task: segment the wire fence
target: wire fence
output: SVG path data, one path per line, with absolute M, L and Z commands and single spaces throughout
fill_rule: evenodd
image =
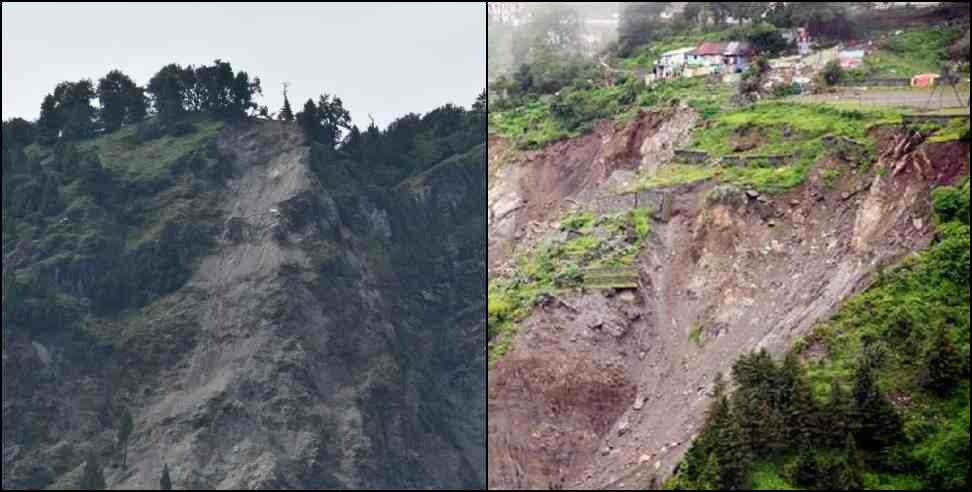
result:
M 848 109 L 901 108 L 922 111 L 938 111 L 948 109 L 964 109 L 964 114 L 968 114 L 968 107 L 969 97 L 968 86 L 961 88 L 953 88 L 949 86 L 943 86 L 927 91 L 873 92 L 857 91 L 836 94 L 820 94 L 793 96 L 790 100 L 794 102 L 825 104 L 832 104 Z

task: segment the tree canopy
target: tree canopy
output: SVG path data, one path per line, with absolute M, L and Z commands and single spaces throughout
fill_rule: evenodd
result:
M 119 70 L 113 70 L 99 81 L 97 91 L 100 107 L 100 120 L 105 132 L 110 133 L 116 131 L 124 125 L 140 122 L 145 116 L 148 111 L 143 89 L 137 86 L 133 80 Z
M 153 104 L 162 121 L 173 122 L 187 112 L 206 111 L 218 116 L 232 118 L 240 118 L 251 115 L 258 107 L 253 97 L 262 93 L 260 78 L 252 78 L 244 71 L 234 73 L 231 63 L 216 59 L 212 65 L 195 67 L 191 66 L 183 67 L 177 64 L 171 64 L 164 67 L 151 79 L 148 85 L 148 92 L 152 94 Z

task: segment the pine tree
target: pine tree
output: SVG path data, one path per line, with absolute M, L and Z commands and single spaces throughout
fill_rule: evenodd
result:
M 149 104 L 149 100 L 145 94 L 145 89 L 141 87 L 135 86 L 131 90 L 127 95 L 125 124 L 134 124 L 139 123 L 144 120 L 147 114 Z
M 344 107 L 341 98 L 324 93 L 320 97 L 317 105 L 321 139 L 318 141 L 332 149 L 341 141 L 344 130 L 350 130 L 351 126 L 351 117 L 349 112 Z
M 873 366 L 865 360 L 859 368 L 855 379 L 854 400 L 855 407 L 854 411 L 856 436 L 858 442 L 868 449 L 882 449 L 892 444 L 900 437 L 902 430 L 902 424 L 898 415 L 890 401 L 880 392 L 875 379 Z
M 925 358 L 926 368 L 928 372 L 926 386 L 942 397 L 947 397 L 954 391 L 963 374 L 963 360 L 958 350 L 952 341 L 947 328 L 943 325 L 939 325 L 932 332 L 929 345 L 926 350 Z
M 63 118 L 59 110 L 57 100 L 52 94 L 48 94 L 42 102 L 40 116 L 37 123 L 40 142 L 46 145 L 50 145 L 56 142 L 63 126 Z
M 308 99 L 302 111 L 296 115 L 296 120 L 304 132 L 305 136 L 308 141 L 320 142 L 321 134 L 321 130 L 320 119 L 317 107 L 312 99 Z
M 741 357 L 733 366 L 733 379 L 738 386 L 732 398 L 732 410 L 744 432 L 747 442 L 753 450 L 784 448 L 785 433 L 784 404 L 782 396 L 784 392 L 780 370 L 770 354 L 765 349 Z
M 127 456 L 128 442 L 134 427 L 133 417 L 128 410 L 124 410 L 120 416 L 118 436 L 118 446 L 122 454 L 122 464 L 123 468 L 127 467 Z
M 782 390 L 785 394 L 784 398 L 785 402 L 784 415 L 788 437 L 793 442 L 812 442 L 820 432 L 819 409 L 797 354 L 791 351 L 785 358 L 782 370 L 782 376 L 784 383 Z
M 863 488 L 861 482 L 861 472 L 863 465 L 855 440 L 852 434 L 848 434 L 845 447 L 845 457 L 841 460 L 837 471 L 835 488 L 839 490 L 859 490 Z
M 719 462 L 715 454 L 710 454 L 705 461 L 698 478 L 694 485 L 696 489 L 701 490 L 713 490 L 711 491 L 723 490 L 721 483 L 721 470 Z
M 95 134 L 95 119 L 97 111 L 90 103 L 96 96 L 95 88 L 91 80 L 84 79 L 76 82 L 62 82 L 55 88 L 54 96 L 58 103 L 59 112 L 63 118 L 62 135 L 65 139 L 78 139 L 90 137 Z
M 162 474 L 160 481 L 160 490 L 167 491 L 172 490 L 172 485 L 169 470 L 167 464 L 165 464 L 163 469 Z
M 739 419 L 730 417 L 730 421 L 713 451 L 719 460 L 722 475 L 721 490 L 750 490 L 752 468 L 752 450 L 747 444 L 743 429 L 739 422 Z
M 85 463 L 80 485 L 80 490 L 104 490 L 106 485 L 102 470 L 94 453 L 89 453 Z
M 128 76 L 118 70 L 112 70 L 98 82 L 97 91 L 100 107 L 100 120 L 106 133 L 111 133 L 119 129 L 125 121 L 126 115 L 132 112 L 129 107 L 135 100 L 136 85 Z
M 799 453 L 795 464 L 789 477 L 796 485 L 807 487 L 812 487 L 816 486 L 821 478 L 820 468 L 817 462 L 817 453 L 809 442 L 804 442 L 799 445 Z
M 700 489 L 717 490 L 741 490 L 747 488 L 750 480 L 752 461 L 752 451 L 748 444 L 745 430 L 740 425 L 739 418 L 733 415 L 732 408 L 726 392 L 726 385 L 720 373 L 716 378 L 714 401 L 707 415 L 705 427 L 702 434 L 692 446 L 687 457 L 685 478 Z
M 701 433 L 693 442 L 685 457 L 682 474 L 686 480 L 692 483 L 701 483 L 704 472 L 709 465 L 710 453 L 713 443 L 718 437 L 721 426 L 729 419 L 729 403 L 726 395 L 727 391 L 726 383 L 721 372 L 715 376 L 713 398 L 706 415 L 706 420 Z
M 146 90 L 152 94 L 155 109 L 158 115 L 159 120 L 167 124 L 174 122 L 183 116 L 186 111 L 185 104 L 187 89 L 184 85 L 183 68 L 176 64 L 171 64 L 164 67 L 150 79 Z M 212 90 L 220 90 L 217 86 Z
M 485 113 L 487 110 L 487 105 L 486 90 L 480 93 L 472 107 L 472 111 L 475 113 Z
M 284 89 L 283 93 L 284 99 L 283 107 L 278 117 L 281 121 L 290 122 L 294 121 L 294 117 L 291 106 L 288 96 L 287 91 L 289 84 L 285 82 L 283 85 Z
M 843 389 L 838 380 L 834 379 L 831 384 L 831 393 L 830 400 L 825 407 L 823 412 L 827 430 L 828 442 L 831 446 L 838 446 L 845 441 L 846 437 L 854 431 L 853 426 L 854 422 L 853 415 L 853 403 L 849 396 Z

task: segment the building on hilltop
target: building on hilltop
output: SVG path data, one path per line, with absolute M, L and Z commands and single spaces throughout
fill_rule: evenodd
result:
M 653 80 L 673 79 L 683 77 L 686 64 L 688 58 L 688 54 L 694 51 L 695 47 L 688 47 L 667 52 L 662 54 L 656 63 L 651 74 Z
M 751 43 L 744 41 L 735 41 L 726 43 L 704 43 L 686 55 L 688 64 L 701 67 L 703 72 L 708 71 L 709 74 L 724 74 L 741 73 L 747 69 L 756 53 Z

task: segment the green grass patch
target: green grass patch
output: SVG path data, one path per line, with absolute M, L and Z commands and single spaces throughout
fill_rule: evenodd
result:
M 574 136 L 551 116 L 549 101 L 535 100 L 527 105 L 503 112 L 490 112 L 488 120 L 489 132 L 504 137 L 510 141 L 517 147 L 523 149 L 536 149 L 553 142 Z
M 704 120 L 711 119 L 730 108 L 730 101 L 735 92 L 735 87 L 731 85 L 722 83 L 710 83 L 703 77 L 696 77 L 677 80 L 659 82 L 648 87 L 639 95 L 635 108 L 650 107 L 666 104 L 683 103 L 697 111 Z
M 782 475 L 782 464 L 777 461 L 760 461 L 754 465 L 752 478 L 753 484 L 753 490 L 762 491 L 770 491 L 777 490 L 781 491 L 794 490 L 802 490 L 797 487 L 789 483 Z
M 560 229 L 563 231 L 580 232 L 590 231 L 595 222 L 595 216 L 589 212 L 577 212 L 569 215 L 561 221 Z
M 661 168 L 654 177 L 639 180 L 631 189 L 624 191 L 638 191 L 662 188 L 669 188 L 711 179 L 745 188 L 755 189 L 761 193 L 772 194 L 786 192 L 803 184 L 806 180 L 810 167 L 806 164 L 797 164 L 779 167 L 746 167 L 698 166 L 674 164 Z
M 689 340 L 699 347 L 703 346 L 705 341 L 704 338 L 704 331 L 700 325 L 694 325 L 690 331 L 689 336 Z
M 729 102 L 734 92 L 734 87 L 722 83 L 708 84 L 703 77 L 673 81 L 666 81 L 646 87 L 641 80 L 629 79 L 626 83 L 612 87 L 577 87 L 564 89 L 560 95 L 534 98 L 508 111 L 490 111 L 488 121 L 489 133 L 509 139 L 519 149 L 538 149 L 551 143 L 585 134 L 600 120 L 611 119 L 618 125 L 632 120 L 640 110 L 679 103 L 683 103 L 695 109 L 704 118 L 712 118 L 729 107 Z
M 820 175 L 827 185 L 827 186 L 831 188 L 835 185 L 837 180 L 842 176 L 843 172 L 839 169 L 826 169 L 821 172 Z
M 819 104 L 798 104 L 779 102 L 768 102 L 748 108 L 725 113 L 716 117 L 712 124 L 696 132 L 692 148 L 705 151 L 716 157 L 734 154 L 733 141 L 739 131 L 762 132 L 759 145 L 738 155 L 784 155 L 811 151 L 816 154 L 823 150 L 823 146 L 814 147 L 822 137 L 829 135 L 862 141 L 867 140 L 869 128 L 884 124 L 896 124 L 901 122 L 901 113 L 892 110 L 868 111 L 846 111 Z
M 561 221 L 562 230 L 582 235 L 561 240 L 553 240 L 540 244 L 531 252 L 516 259 L 513 274 L 489 281 L 487 307 L 488 359 L 491 367 L 507 353 L 522 321 L 529 315 L 538 299 L 545 295 L 555 295 L 587 288 L 635 288 L 638 283 L 638 274 L 631 269 L 651 231 L 649 210 L 637 209 L 626 213 L 599 216 L 589 213 L 572 213 Z
M 651 224 L 649 216 L 649 211 L 646 209 L 636 209 L 630 213 L 630 220 L 638 236 L 639 240 L 643 241 L 647 238 L 651 230 Z
M 878 125 L 901 123 L 901 113 L 893 110 L 847 111 L 820 104 L 798 104 L 779 102 L 770 102 L 718 115 L 707 125 L 695 132 L 692 148 L 709 153 L 713 159 L 733 155 L 754 157 L 788 155 L 795 156 L 792 164 L 780 167 L 765 165 L 694 170 L 674 168 L 670 177 L 660 172 L 656 179 L 641 183 L 641 187 L 670 186 L 688 180 L 697 180 L 702 177 L 719 179 L 725 182 L 753 188 L 765 193 L 778 193 L 792 189 L 804 183 L 812 166 L 822 157 L 834 149 L 823 142 L 825 137 L 842 137 L 861 142 L 865 145 L 865 157 L 873 153 L 874 142 L 869 135 L 870 129 Z M 735 153 L 736 140 L 741 138 L 755 142 L 753 148 Z
M 654 176 L 641 178 L 629 189 L 624 191 L 636 192 L 639 191 L 660 188 L 666 188 L 708 180 L 718 176 L 721 171 L 720 167 L 692 165 L 672 164 L 660 168 Z
M 970 130 L 970 120 L 967 118 L 954 118 L 946 125 L 937 129 L 928 140 L 933 143 L 942 143 L 961 140 L 964 136 L 968 134 Z
M 224 122 L 197 115 L 190 120 L 197 127 L 195 132 L 181 137 L 166 136 L 140 143 L 136 140 L 136 127 L 126 127 L 113 133 L 79 144 L 82 150 L 94 149 L 107 170 L 125 175 L 129 180 L 137 182 L 152 182 L 166 177 L 171 166 L 181 158 L 198 149 L 207 141 L 215 137 L 224 128 Z
M 754 168 L 724 168 L 719 178 L 724 182 L 734 184 L 741 187 L 753 189 L 761 193 L 772 194 L 785 192 L 802 185 L 806 180 L 810 167 L 806 164 L 795 164 L 797 165 L 784 166 L 776 168 L 772 167 Z
M 962 34 L 962 29 L 957 27 L 938 27 L 907 30 L 898 36 L 891 35 L 872 53 L 865 56 L 862 67 L 849 72 L 850 79 L 879 78 L 909 78 L 920 73 L 938 73 L 945 62 L 949 59 L 948 50 Z

